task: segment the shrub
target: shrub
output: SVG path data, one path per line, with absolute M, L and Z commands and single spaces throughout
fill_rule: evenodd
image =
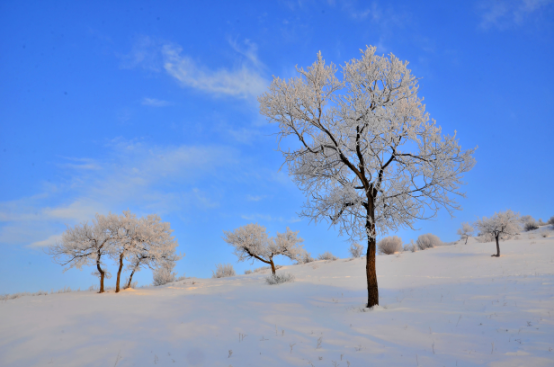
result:
M 295 279 L 294 275 L 286 273 L 282 273 L 284 274 L 276 274 L 274 275 L 272 274 L 265 278 L 267 284 L 272 285 L 280 284 L 288 282 L 293 282 Z
M 435 235 L 428 233 L 429 234 L 424 234 L 419 236 L 416 242 L 419 249 L 422 250 L 442 245 L 442 241 Z
M 363 252 L 363 246 L 357 243 L 352 243 L 349 249 L 350 253 L 351 254 L 353 258 L 359 258 L 362 256 Z
M 532 221 L 528 221 L 530 222 L 526 222 L 524 226 L 525 231 L 529 231 L 538 229 L 539 227 L 536 222 Z
M 396 252 L 402 251 L 402 241 L 400 237 L 396 236 L 391 236 L 393 237 L 386 237 L 379 241 L 377 245 L 379 253 L 381 254 L 388 255 L 393 254 Z
M 212 278 L 221 278 L 234 276 L 236 275 L 233 267 L 232 264 L 217 264 L 217 268 L 215 272 L 213 270 L 212 273 L 213 273 Z
M 246 275 L 250 274 L 253 272 L 250 270 L 245 270 L 244 273 Z
M 309 263 L 315 261 L 315 259 L 306 251 L 305 251 L 300 255 L 296 258 L 297 264 L 304 264 Z
M 417 246 L 412 239 L 411 241 L 410 239 L 410 243 L 404 246 L 403 251 L 407 251 L 416 252 L 417 250 Z
M 155 286 L 159 286 L 164 285 L 168 283 L 174 282 L 176 278 L 176 273 L 172 272 L 172 268 L 164 267 L 159 267 L 153 271 L 153 285 Z
M 547 223 L 552 225 L 553 227 L 554 225 L 554 216 L 552 216 L 548 221 Z
M 337 257 L 332 254 L 332 253 L 327 251 L 327 252 L 324 253 L 319 255 L 318 258 L 320 260 L 329 260 L 334 261 L 338 259 Z

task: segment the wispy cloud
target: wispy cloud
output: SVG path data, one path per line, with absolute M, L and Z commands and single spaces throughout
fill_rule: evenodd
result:
M 53 245 L 60 243 L 62 239 L 62 235 L 61 234 L 59 235 L 53 235 L 44 240 L 34 242 L 29 246 L 34 247 L 45 247 Z
M 242 98 L 254 98 L 260 94 L 267 88 L 268 82 L 262 77 L 258 68 L 243 64 L 238 67 L 233 69 L 223 68 L 215 70 L 210 69 L 196 62 L 189 56 L 182 54 L 182 48 L 177 46 L 169 45 L 163 46 L 164 64 L 164 68 L 169 75 L 176 79 L 184 86 L 196 89 L 216 95 L 227 95 Z
M 246 198 L 248 201 L 252 201 L 256 202 L 261 200 L 266 196 L 259 196 L 251 195 L 247 195 Z
M 163 107 L 170 106 L 171 104 L 171 102 L 166 101 L 153 98 L 148 98 L 146 97 L 142 99 L 141 104 L 145 106 L 156 107 Z
M 91 220 L 96 213 L 104 213 L 132 208 L 140 208 L 139 216 L 150 213 L 164 214 L 182 212 L 184 207 L 190 210 L 207 210 L 219 206 L 219 193 L 208 184 L 214 181 L 223 181 L 227 182 L 245 180 L 245 161 L 235 149 L 223 146 L 183 146 L 162 147 L 149 145 L 139 142 L 120 140 L 114 140 L 105 147 L 111 152 L 104 162 L 94 162 L 101 170 L 77 169 L 65 163 L 57 165 L 69 178 L 55 187 L 46 186 L 41 194 L 12 201 L 0 202 L 0 243 L 39 246 L 45 246 L 54 242 L 66 226 Z M 75 162 L 90 162 L 86 159 L 66 159 Z
M 253 214 L 251 215 L 241 215 L 241 218 L 250 221 L 255 222 L 259 221 L 272 222 L 292 223 L 296 223 L 301 221 L 301 219 L 297 217 L 293 217 L 287 218 L 271 216 L 272 215 L 258 214 Z
M 504 29 L 523 24 L 530 16 L 538 15 L 541 11 L 554 4 L 554 0 L 487 0 L 482 2 L 478 5 L 481 16 L 481 20 L 480 27 L 486 29 L 493 27 L 500 29 Z
M 258 58 L 257 45 L 246 39 L 242 44 L 234 40 L 229 40 L 230 47 L 235 51 L 238 57 L 230 62 L 233 66 L 222 65 L 218 68 L 211 68 L 184 52 L 182 47 L 172 43 L 154 39 L 149 37 L 141 37 L 135 44 L 129 54 L 122 56 L 122 68 L 140 68 L 155 72 L 165 72 L 171 77 L 178 81 L 181 86 L 198 90 L 217 96 L 228 96 L 245 99 L 254 99 L 265 90 L 269 82 L 263 75 L 264 65 Z

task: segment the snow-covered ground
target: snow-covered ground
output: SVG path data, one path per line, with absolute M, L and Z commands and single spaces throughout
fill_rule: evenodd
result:
M 549 226 L 501 243 L 502 257 L 491 258 L 496 245 L 470 242 L 423 251 L 378 257 L 377 264 L 381 305 L 372 310 L 365 310 L 365 259 L 326 261 L 282 268 L 278 271 L 295 274 L 296 282 L 270 286 L 264 283 L 265 274 L 256 273 L 220 279 L 189 279 L 161 287 L 152 287 L 113 293 L 76 292 L 24 297 L 0 302 L 0 366 L 7 366 L 375 366 L 554 366 L 554 233 Z

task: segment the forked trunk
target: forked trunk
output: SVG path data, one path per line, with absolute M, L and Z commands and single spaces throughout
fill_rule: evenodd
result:
M 120 254 L 119 261 L 119 267 L 117 275 L 116 286 L 116 292 L 117 294 L 120 290 L 120 279 L 123 266 L 124 251 Z

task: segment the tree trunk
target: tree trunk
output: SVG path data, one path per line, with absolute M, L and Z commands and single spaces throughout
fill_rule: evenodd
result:
M 492 255 L 492 257 L 500 257 L 500 253 L 499 240 L 499 236 L 501 235 L 496 235 L 495 237 L 496 241 L 496 245 L 497 253 L 496 255 Z
M 100 264 L 101 255 L 99 251 L 98 253 L 97 260 L 97 269 L 100 275 L 100 289 L 98 293 L 103 293 L 104 291 L 104 281 L 105 273 L 101 267 Z
M 276 271 L 274 263 L 271 257 L 270 259 L 269 259 L 272 271 L 272 273 L 275 277 L 276 274 Z
M 368 238 L 368 245 L 366 257 L 366 271 L 368 295 L 368 300 L 367 307 L 370 308 L 379 304 L 379 296 L 376 269 L 376 235 L 374 221 L 374 214 L 372 210 L 373 208 L 368 209 L 366 224 L 366 231 Z
M 135 272 L 136 268 L 134 268 L 131 273 L 128 280 L 127 285 L 123 288 L 126 289 L 131 288 L 131 286 L 132 278 Z
M 116 288 L 116 292 L 117 294 L 120 290 L 120 279 L 123 266 L 124 251 L 120 254 L 119 263 L 119 267 L 117 275 Z
M 466 239 L 465 244 L 467 245 L 468 240 L 469 236 L 466 236 Z

